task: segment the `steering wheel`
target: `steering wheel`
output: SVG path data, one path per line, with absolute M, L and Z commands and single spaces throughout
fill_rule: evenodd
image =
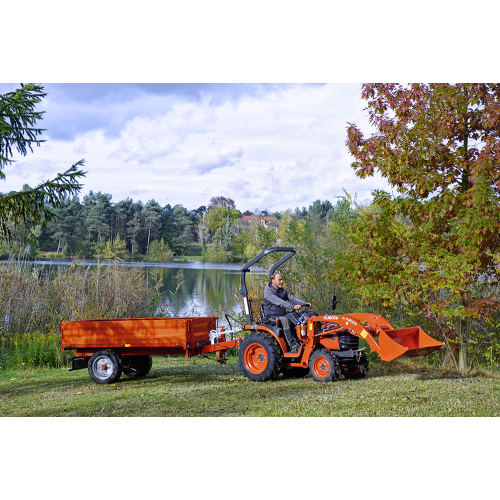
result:
M 304 313 L 308 311 L 309 307 L 312 307 L 308 305 L 301 305 L 299 309 L 295 309 L 295 307 L 291 307 L 293 308 L 288 312 L 294 312 L 299 313 L 299 311 Z M 304 307 L 306 309 L 302 311 L 301 311 Z

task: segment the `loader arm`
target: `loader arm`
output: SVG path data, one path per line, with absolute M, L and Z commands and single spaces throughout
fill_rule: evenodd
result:
M 380 358 L 385 361 L 391 361 L 398 358 L 406 358 L 426 355 L 444 345 L 442 342 L 437 341 L 428 335 L 419 327 L 395 329 L 387 319 L 374 314 L 355 313 L 348 315 L 326 315 L 309 318 L 309 323 L 326 323 L 326 328 L 315 334 L 320 336 L 329 335 L 346 329 L 352 334 L 365 340 L 373 351 L 377 352 Z M 315 329 L 308 327 L 312 330 L 318 331 L 317 324 Z M 368 323 L 365 326 L 361 321 Z M 374 337 L 378 337 L 378 341 Z

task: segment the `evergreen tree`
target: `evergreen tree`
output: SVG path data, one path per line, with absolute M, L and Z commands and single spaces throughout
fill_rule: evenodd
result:
M 189 212 L 181 205 L 176 205 L 173 210 L 173 219 L 175 228 L 173 233 L 174 235 L 172 239 L 174 250 L 180 253 L 185 253 L 188 247 L 193 240 L 193 224 Z
M 83 201 L 84 222 L 87 235 L 86 241 L 87 249 L 93 252 L 103 250 L 106 240 L 111 238 L 111 222 L 113 210 L 111 204 L 112 195 L 100 192 L 96 193 L 90 191 L 88 195 L 84 196 Z
M 0 195 L 0 234 L 9 242 L 12 238 L 12 233 L 7 221 L 11 221 L 14 226 L 23 226 L 29 239 L 33 241 L 36 237 L 32 230 L 39 225 L 45 228 L 47 221 L 55 217 L 54 208 L 60 205 L 62 199 L 67 195 L 79 192 L 82 186 L 79 182 L 79 178 L 84 177 L 85 173 L 80 169 L 84 164 L 84 160 L 80 160 L 62 174 L 58 174 L 54 179 L 43 182 L 34 188 L 11 193 L 4 195 Z M 0 179 L 5 179 L 4 168 L 14 162 L 12 147 L 26 157 L 28 150 L 33 151 L 33 145 L 39 146 L 44 140 L 38 138 L 45 129 L 37 128 L 37 120 L 43 119 L 44 111 L 35 111 L 36 106 L 46 95 L 43 86 L 31 84 L 21 85 L 21 89 L 0 96 Z
M 128 233 L 131 239 L 131 249 L 132 257 L 136 253 L 140 253 L 141 249 L 141 242 L 144 231 L 143 220 L 141 211 L 136 211 L 131 221 L 127 222 L 128 229 Z
M 162 224 L 162 211 L 161 207 L 158 202 L 153 199 L 148 201 L 144 207 L 143 213 L 144 227 L 147 233 L 147 240 L 146 255 L 148 255 L 150 242 L 158 238 L 161 232 Z

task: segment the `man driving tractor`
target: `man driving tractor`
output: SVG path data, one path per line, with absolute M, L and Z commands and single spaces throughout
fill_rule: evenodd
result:
M 291 330 L 291 326 L 295 327 L 297 324 L 298 315 L 294 312 L 287 313 L 286 309 L 292 307 L 296 310 L 303 306 L 307 306 L 311 307 L 311 304 L 303 301 L 295 297 L 282 287 L 283 280 L 281 274 L 277 273 L 271 276 L 271 282 L 267 284 L 264 290 L 263 302 L 265 319 L 273 320 L 278 319 L 282 326 L 286 340 L 290 348 L 291 352 L 297 352 L 300 348 L 300 344 L 293 336 Z

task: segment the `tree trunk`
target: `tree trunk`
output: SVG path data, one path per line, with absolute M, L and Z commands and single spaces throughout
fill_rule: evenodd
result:
M 151 228 L 149 228 L 148 233 L 148 239 L 147 246 L 146 257 L 148 257 L 149 248 L 150 240 L 150 234 Z
M 464 119 L 464 134 L 463 138 L 464 152 L 464 169 L 462 173 L 461 188 L 464 194 L 469 188 L 469 179 L 468 156 L 468 138 L 469 134 L 468 119 L 468 102 L 466 112 Z M 468 94 L 467 87 L 464 87 L 464 94 L 467 100 L 468 98 Z
M 468 371 L 468 361 L 467 338 L 467 319 L 460 319 L 459 338 L 459 343 L 460 341 L 459 350 L 459 354 L 458 367 L 460 372 L 465 373 Z

